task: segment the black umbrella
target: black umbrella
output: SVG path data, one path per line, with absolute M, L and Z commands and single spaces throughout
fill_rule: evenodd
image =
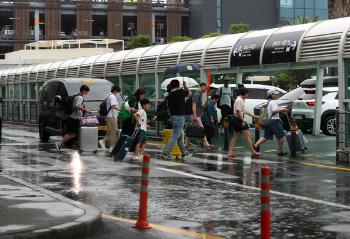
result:
M 181 63 L 183 64 L 179 64 L 171 66 L 166 69 L 164 73 L 166 75 L 176 75 L 176 74 L 185 72 L 192 71 L 200 69 L 200 64 L 194 63 Z

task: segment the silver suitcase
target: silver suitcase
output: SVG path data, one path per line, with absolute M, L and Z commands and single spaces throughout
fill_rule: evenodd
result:
M 83 151 L 93 152 L 98 150 L 98 127 L 86 127 L 82 126 L 80 127 L 79 136 L 79 142 L 80 150 Z

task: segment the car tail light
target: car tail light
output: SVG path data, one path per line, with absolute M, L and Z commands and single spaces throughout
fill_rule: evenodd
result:
M 305 103 L 309 106 L 315 106 L 316 105 L 316 101 L 308 101 Z M 322 104 L 326 103 L 324 101 L 323 100 Z

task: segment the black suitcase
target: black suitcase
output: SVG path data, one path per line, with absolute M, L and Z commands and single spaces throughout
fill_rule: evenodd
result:
M 112 151 L 110 155 L 112 157 L 113 155 L 114 159 L 115 160 L 122 160 L 124 159 L 131 148 L 133 144 L 135 138 L 138 132 L 138 130 L 135 130 L 132 136 L 126 135 L 121 135 L 120 138 L 115 146 Z
M 297 129 L 296 134 L 296 149 L 297 153 L 298 151 L 303 153 L 307 150 L 306 141 L 305 137 L 300 129 Z M 288 131 L 286 134 L 286 136 L 290 152 L 291 152 L 291 131 Z M 285 114 L 286 116 L 287 121 L 289 125 L 289 128 L 291 128 L 291 122 L 288 114 Z

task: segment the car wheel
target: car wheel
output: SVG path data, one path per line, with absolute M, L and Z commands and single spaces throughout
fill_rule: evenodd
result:
M 334 136 L 337 134 L 337 130 L 336 117 L 335 115 L 330 115 L 325 118 L 325 119 L 322 123 L 322 130 L 323 134 L 327 135 Z
M 48 142 L 50 138 L 50 134 L 45 130 L 45 124 L 41 119 L 39 122 L 39 135 L 41 142 L 46 143 Z

